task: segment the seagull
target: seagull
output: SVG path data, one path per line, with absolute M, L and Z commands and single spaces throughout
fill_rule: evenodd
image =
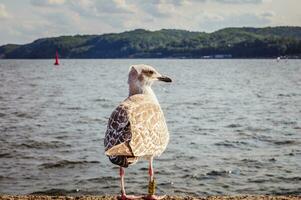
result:
M 163 112 L 157 99 L 155 94 L 151 88 L 152 84 L 157 81 L 172 82 L 170 78 L 161 74 L 151 66 L 142 64 L 138 65 L 132 65 L 130 68 L 128 77 L 129 91 L 129 95 L 124 101 L 120 103 L 110 116 L 108 123 L 104 141 L 105 153 L 109 158 L 112 163 L 119 166 L 121 189 L 121 195 L 117 198 L 124 200 L 141 198 L 141 196 L 126 195 L 124 179 L 125 174 L 124 169 L 130 165 L 134 164 L 140 159 L 145 159 L 149 161 L 149 170 L 148 168 L 149 178 L 148 195 L 142 197 L 149 200 L 161 199 L 165 196 L 159 196 L 155 195 L 155 182 L 153 166 L 153 158 L 162 154 L 166 148 L 169 140 L 169 134 Z

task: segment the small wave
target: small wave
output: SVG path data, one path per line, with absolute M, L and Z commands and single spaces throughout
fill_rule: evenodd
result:
M 33 116 L 28 113 L 20 112 L 15 112 L 11 113 L 13 114 L 17 117 L 24 118 L 33 119 Z
M 5 117 L 7 115 L 4 113 L 0 113 L 0 117 Z
M 258 98 L 262 98 L 264 96 L 261 94 L 257 93 L 255 94 Z
M 0 181 L 14 180 L 13 179 L 15 178 L 8 176 L 4 176 L 0 175 Z
M 27 86 L 33 87 L 37 87 L 39 85 L 32 83 Z
M 91 164 L 101 163 L 98 161 L 72 161 L 66 160 L 62 160 L 60 161 L 59 161 L 55 163 L 44 163 L 40 165 L 42 167 L 47 169 L 52 168 L 61 168 L 68 167 L 76 165 Z
M 188 101 L 186 102 L 180 102 L 174 103 L 170 106 L 172 107 L 173 106 L 181 106 L 185 105 L 186 107 L 187 105 L 190 106 L 188 105 L 193 106 L 200 106 L 205 104 L 201 102 L 194 102 Z
M 168 186 L 173 185 L 173 182 L 162 182 L 157 184 L 159 186 Z
M 193 120 L 199 120 L 203 118 L 204 117 L 198 117 L 194 116 L 190 118 Z
M 293 140 L 276 140 L 278 141 L 274 140 L 271 140 L 267 142 L 270 142 L 276 145 L 298 145 L 301 143 L 299 141 Z
M 68 107 L 65 109 L 70 110 L 86 110 L 84 108 L 78 107 Z
M 195 132 L 200 132 L 204 131 L 213 132 L 217 131 L 217 129 L 207 128 L 194 127 L 193 130 Z
M 42 141 L 28 140 L 30 141 L 26 141 L 26 143 L 22 143 L 18 146 L 29 148 L 40 149 L 49 149 L 54 148 L 67 147 L 71 147 L 71 145 L 65 143 L 60 141 L 50 141 L 48 142 Z
M 94 99 L 94 101 L 99 102 L 109 102 L 109 100 L 104 98 L 96 98 L 98 99 Z
M 185 194 L 186 195 L 195 196 L 199 195 L 197 193 L 190 191 L 189 191 L 188 187 L 187 189 L 185 188 L 183 189 L 174 189 L 174 193 Z M 204 192 L 205 195 L 207 195 L 207 192 Z
M 219 142 L 218 142 L 213 145 L 219 146 L 230 147 L 234 148 L 238 148 L 240 146 L 244 146 L 248 145 L 248 143 L 241 141 L 231 141 L 225 140 L 227 141 Z
M 295 121 L 276 121 L 275 124 L 279 124 L 288 125 L 295 125 L 298 123 Z
M 76 123 L 83 124 L 88 124 L 93 122 L 106 123 L 107 123 L 107 120 L 106 120 L 99 118 L 91 118 L 83 117 L 76 122 Z
M 200 174 L 191 174 L 191 171 L 190 173 L 182 175 L 180 178 L 183 179 L 200 179 L 205 176 L 203 175 L 205 174 L 198 175 Z
M 267 160 L 271 162 L 276 162 L 277 161 L 276 158 L 271 158 Z
M 213 170 L 205 174 L 208 176 L 226 176 L 230 174 L 232 172 L 230 171 L 223 170 L 219 171 Z
M 108 181 L 119 180 L 119 177 L 117 176 L 102 176 L 104 177 L 93 178 L 87 179 L 87 181 L 99 183 L 98 182 Z
M 264 183 L 269 181 L 270 180 L 262 179 L 253 179 L 255 180 L 252 179 L 248 179 L 248 182 L 253 183 L 258 183 L 256 184 L 260 183 Z
M 242 126 L 239 124 L 229 124 L 231 125 L 227 125 L 226 128 L 237 128 Z
M 259 161 L 251 159 L 242 159 L 241 161 L 245 163 L 259 163 Z
M 276 178 L 269 182 L 279 182 L 292 183 L 296 183 L 301 181 L 301 177 L 299 176 L 294 176 L 290 177 L 284 176 L 280 176 Z
M 155 173 L 157 174 L 167 176 L 169 176 L 174 175 L 174 171 L 172 170 L 168 170 L 160 169 L 160 170 Z
M 58 135 L 60 136 L 56 136 L 53 138 L 60 139 L 64 139 L 69 137 L 66 135 Z M 64 133 L 68 133 L 66 132 L 61 132 Z
M 59 195 L 66 195 L 78 192 L 80 190 L 76 189 L 72 190 L 58 189 L 54 188 L 56 189 L 52 189 L 41 191 L 37 191 L 29 194 L 34 195 L 52 195 L 50 196 Z
M 0 158 L 13 158 L 11 157 L 13 156 L 8 153 L 1 153 L 0 156 Z
M 237 165 L 252 167 L 259 169 L 260 168 L 265 165 L 261 162 L 257 160 L 247 159 L 242 159 L 240 163 Z
M 297 187 L 293 189 L 281 188 L 277 188 L 276 190 L 272 190 L 270 193 L 270 194 L 277 195 L 299 195 L 301 194 L 300 190 L 301 192 L 301 187 L 297 188 Z
M 227 147 L 231 147 L 235 148 L 235 145 L 228 142 L 217 142 L 219 143 L 214 143 L 215 146 L 222 146 Z
M 95 183 L 97 184 L 105 182 L 103 181 L 108 181 L 108 182 L 112 181 L 116 181 L 120 179 L 119 178 L 118 176 L 102 176 L 104 177 L 99 177 L 86 179 L 78 181 L 77 184 L 82 184 Z
M 256 132 L 267 132 L 272 130 L 268 128 L 263 128 L 251 127 L 247 127 L 246 129 L 247 131 Z
M 283 94 L 281 93 L 276 96 L 281 97 L 293 97 L 298 95 L 294 93 L 290 94 Z
M 102 104 L 101 107 L 104 108 L 111 108 L 113 106 L 109 104 Z

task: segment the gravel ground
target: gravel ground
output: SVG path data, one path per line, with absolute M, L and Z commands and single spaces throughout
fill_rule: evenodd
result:
M 239 196 L 214 196 L 202 197 L 180 196 L 167 196 L 163 199 L 166 200 L 192 200 L 196 199 L 205 200 L 301 200 L 301 196 L 282 196 L 260 195 L 241 195 Z M 56 196 L 36 195 L 0 195 L 0 200 L 31 200 L 35 199 L 40 200 L 116 200 L 118 196 Z

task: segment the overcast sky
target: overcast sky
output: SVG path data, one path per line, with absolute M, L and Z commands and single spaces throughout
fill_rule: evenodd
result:
M 0 45 L 10 43 L 25 44 L 42 37 L 50 37 L 62 35 L 89 34 L 98 34 L 114 32 L 121 32 L 134 29 L 141 28 L 152 30 L 156 30 L 164 28 L 181 29 L 211 32 L 226 27 L 238 27 L 247 26 L 258 27 L 286 25 L 295 26 L 301 26 L 301 0 L 0 0 Z

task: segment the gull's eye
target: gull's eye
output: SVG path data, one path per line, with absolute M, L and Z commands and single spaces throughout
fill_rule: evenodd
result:
M 149 77 L 153 75 L 154 73 L 154 71 L 152 70 L 143 70 L 143 74 L 144 74 Z

